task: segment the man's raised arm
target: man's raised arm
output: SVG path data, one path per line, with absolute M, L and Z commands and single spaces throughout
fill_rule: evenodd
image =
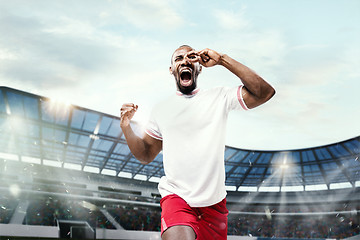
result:
M 243 84 L 244 84 L 244 88 L 242 90 L 242 95 L 245 102 L 248 108 L 254 108 L 264 103 L 270 99 L 275 93 L 275 89 L 262 78 L 252 70 L 246 66 L 235 60 L 225 54 L 220 54 L 213 50 L 209 49 L 205 49 L 196 53 L 199 55 L 198 60 L 202 66 L 209 67 L 216 65 L 222 65 L 238 77 L 239 77 Z
M 138 108 L 138 106 L 131 103 L 125 103 L 121 108 L 120 113 L 121 111 L 120 120 L 120 126 L 123 132 L 130 150 L 135 157 L 137 159 L 143 164 L 147 164 L 153 161 L 156 156 L 158 155 L 162 148 L 162 141 L 156 139 L 151 137 L 146 134 L 141 138 L 134 133 L 130 125 L 131 120 Z

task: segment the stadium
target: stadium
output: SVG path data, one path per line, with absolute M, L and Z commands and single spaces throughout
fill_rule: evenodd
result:
M 142 165 L 132 155 L 121 132 L 118 117 L 73 105 L 68 105 L 54 101 L 49 98 L 6 87 L 0 87 L 0 239 L 160 239 L 160 196 L 156 185 L 164 174 L 161 153 L 149 165 Z M 228 239 L 360 239 L 360 136 L 328 145 L 283 151 L 263 151 L 226 147 L 224 157 L 226 173 L 228 220 Z M 133 122 L 133 128 L 140 130 L 141 126 Z

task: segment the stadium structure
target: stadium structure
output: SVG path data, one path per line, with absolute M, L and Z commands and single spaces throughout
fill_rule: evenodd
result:
M 103 239 L 160 239 L 160 196 L 156 185 L 164 174 L 161 153 L 149 165 L 142 165 L 132 155 L 121 132 L 118 117 L 77 106 L 63 104 L 44 97 L 6 87 L 0 87 L 0 239 Z M 337 143 L 309 148 L 280 151 L 264 151 L 241 149 L 226 146 L 224 157 L 229 215 L 228 239 L 360 239 L 360 221 L 360 137 L 356 137 Z M 132 126 L 140 132 L 141 126 L 133 121 Z

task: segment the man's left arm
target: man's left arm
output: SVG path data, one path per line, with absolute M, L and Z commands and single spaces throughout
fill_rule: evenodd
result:
M 248 108 L 254 108 L 268 101 L 275 93 L 275 89 L 261 77 L 251 69 L 237 61 L 225 54 L 221 54 L 213 50 L 209 49 L 204 49 L 204 50 L 197 52 L 199 56 L 198 61 L 205 67 L 210 67 L 216 65 L 222 65 L 238 77 L 239 77 L 242 82 L 244 86 L 242 90 L 242 96 L 244 101 Z

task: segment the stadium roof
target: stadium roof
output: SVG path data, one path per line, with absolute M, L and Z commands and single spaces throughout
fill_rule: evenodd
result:
M 18 161 L 90 172 L 156 182 L 164 175 L 161 152 L 149 165 L 142 165 L 134 158 L 129 149 L 119 126 L 119 118 L 114 116 L 76 106 L 54 101 L 48 98 L 5 87 L 0 87 L 0 159 Z M 317 190 L 356 187 L 360 186 L 360 136 L 345 141 L 325 146 L 287 151 L 257 151 L 225 147 L 225 158 L 226 184 L 229 190 L 250 191 L 292 191 Z M 136 123 L 132 123 L 135 131 L 140 132 L 141 126 Z

